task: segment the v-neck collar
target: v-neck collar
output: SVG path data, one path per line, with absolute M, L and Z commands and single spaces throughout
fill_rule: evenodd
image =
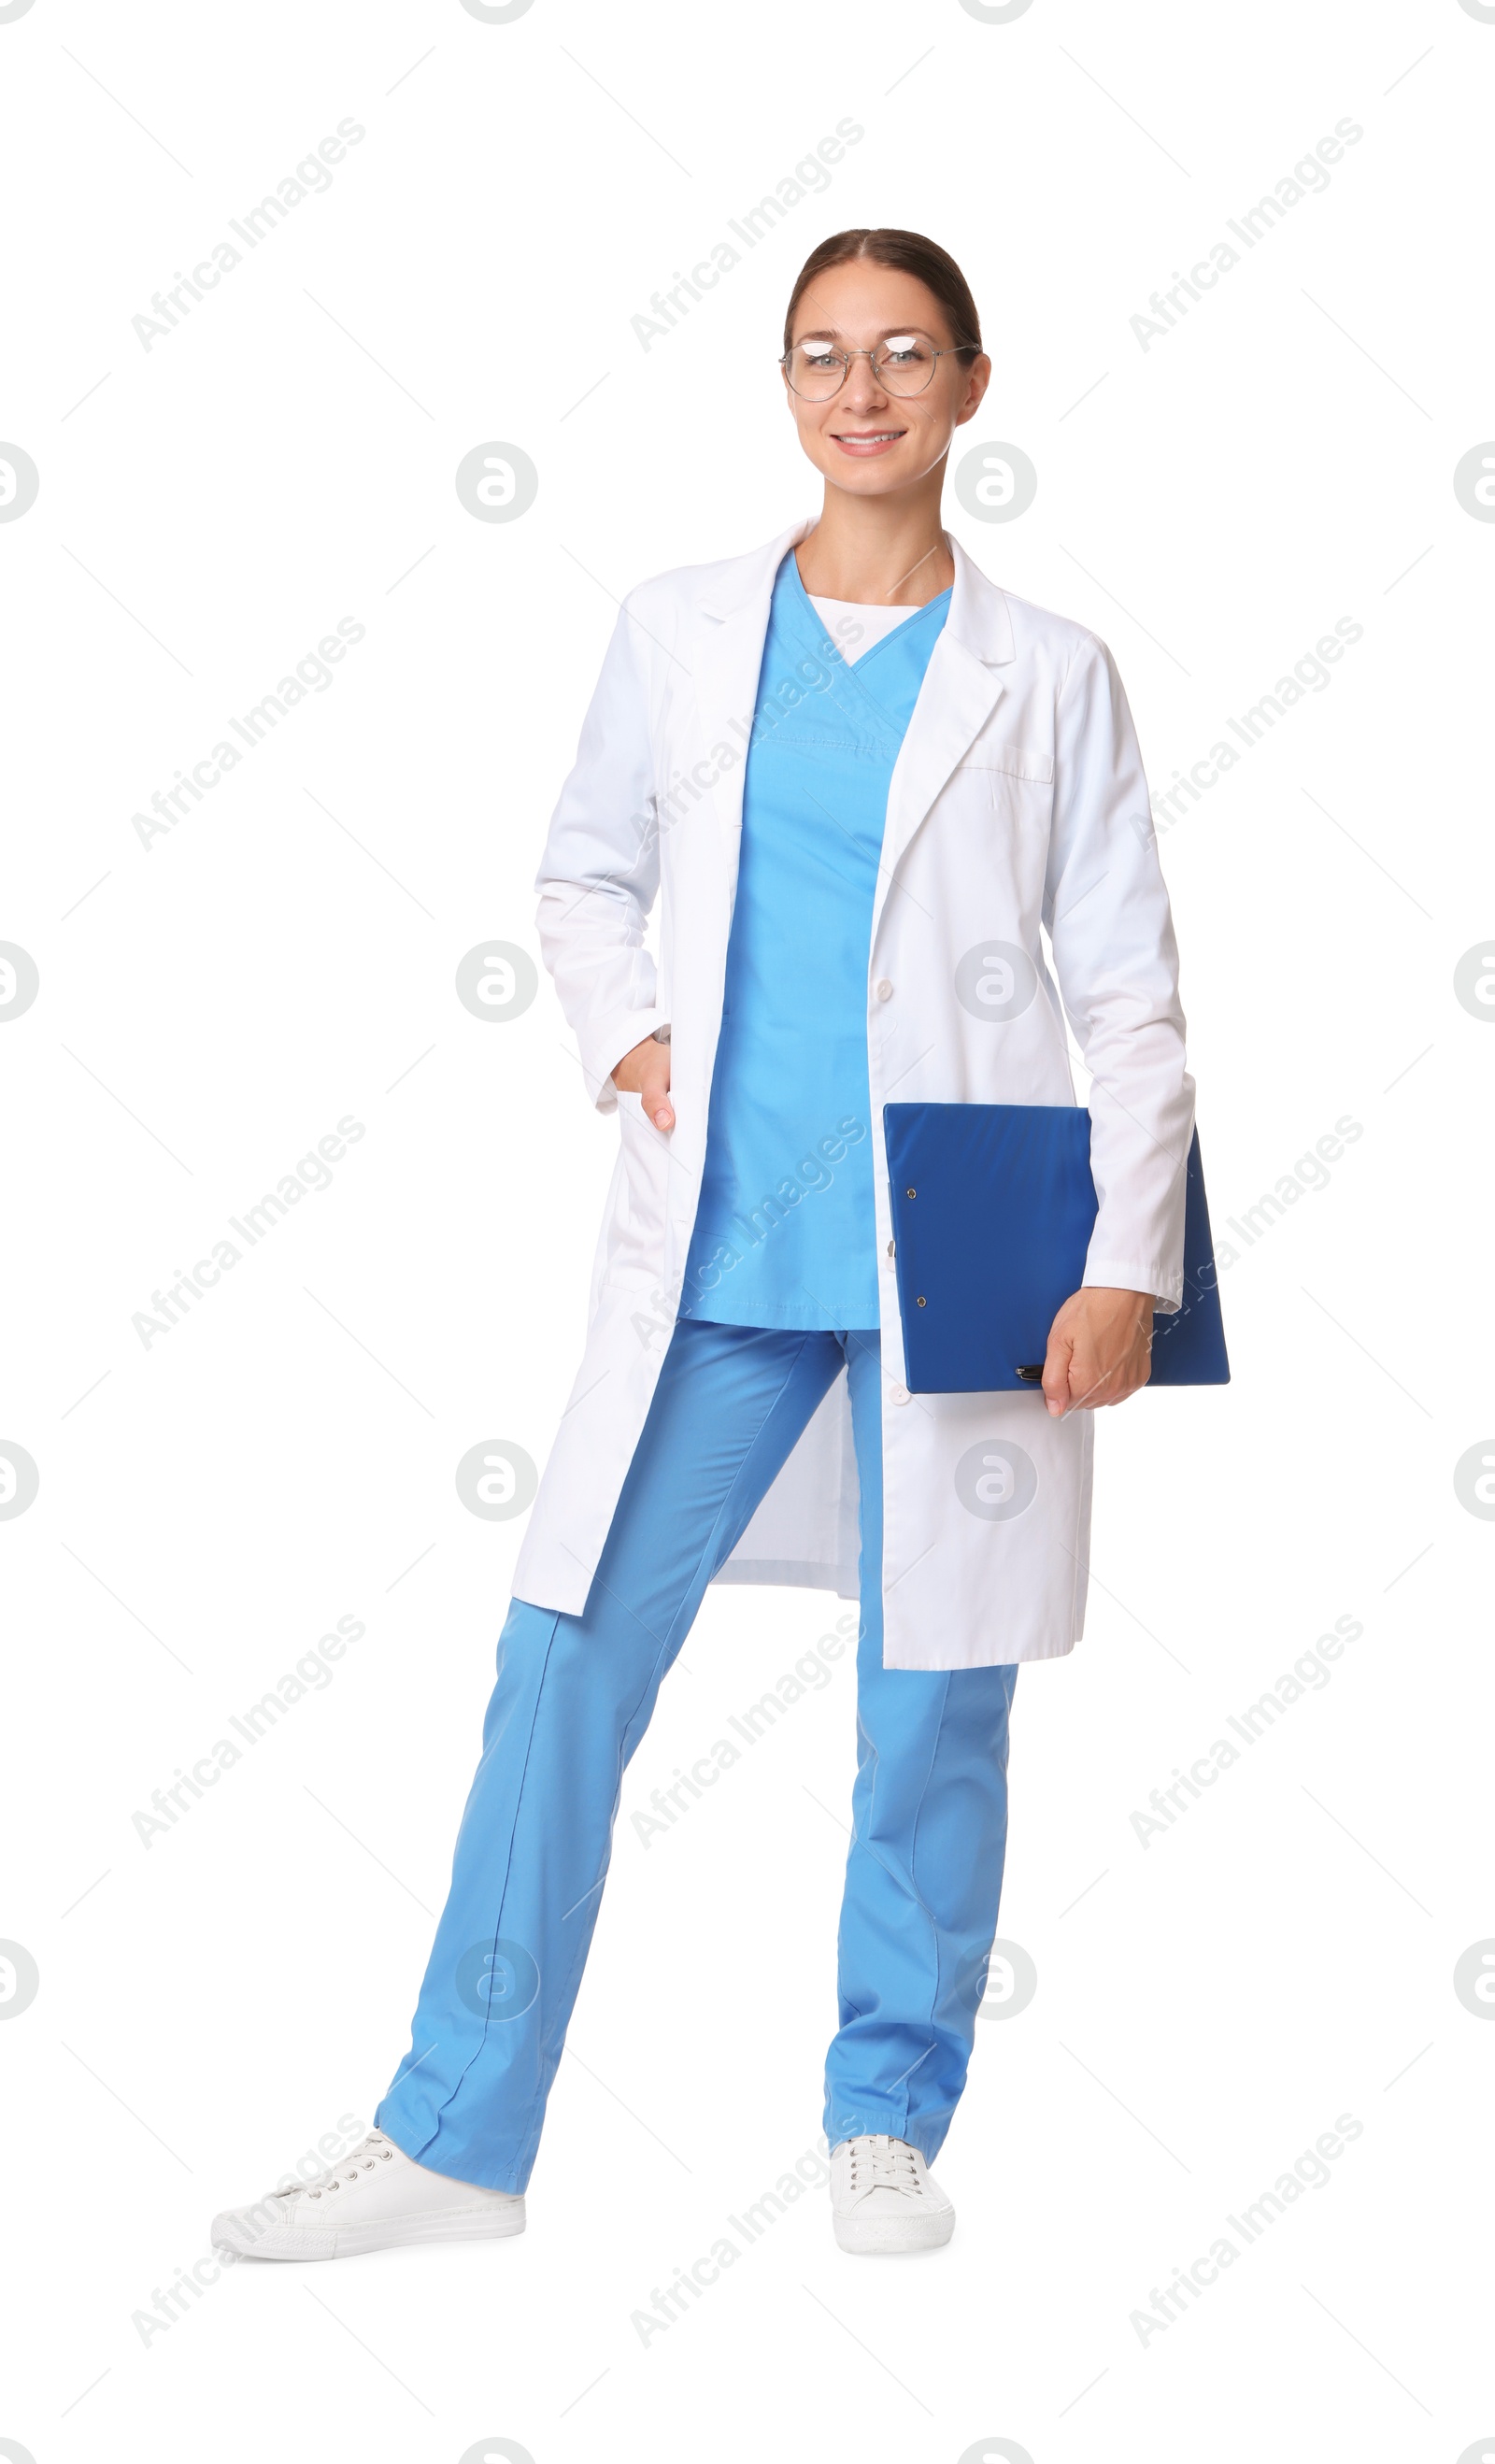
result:
M 847 660 L 821 620 L 800 574 L 795 549 L 791 547 L 785 560 L 791 578 L 791 587 L 802 615 L 816 629 L 818 646 L 824 639 L 841 669 L 852 678 L 891 643 L 902 639 L 912 626 L 936 608 L 941 609 L 940 624 L 948 613 L 953 590 L 949 587 L 923 605 L 910 610 L 905 620 L 885 634 L 854 662 Z
M 873 667 L 881 652 L 893 643 L 904 643 L 915 623 L 936 611 L 935 634 L 943 627 L 951 593 L 941 593 L 920 609 L 911 610 L 908 618 L 854 662 L 846 660 L 814 609 L 791 548 L 785 561 L 789 569 L 788 605 L 791 627 L 830 666 L 829 698 L 840 705 L 849 720 L 852 713 L 845 698 L 847 692 L 865 720 L 870 719 L 878 735 L 902 742 L 908 716 L 896 717 L 878 695 L 877 683 L 886 667 L 869 675 L 863 671 Z

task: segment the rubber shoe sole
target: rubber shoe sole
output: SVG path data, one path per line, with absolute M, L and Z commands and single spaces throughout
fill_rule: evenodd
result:
M 929 2213 L 833 2216 L 836 2242 L 843 2251 L 855 2255 L 917 2255 L 949 2243 L 955 2229 L 955 2211 L 949 2208 Z
M 435 2211 L 407 2219 L 371 2220 L 365 2224 L 340 2228 L 268 2228 L 258 2233 L 235 2211 L 226 2211 L 215 2218 L 211 2228 L 212 2247 L 231 2251 L 234 2256 L 284 2261 L 329 2259 L 426 2243 L 511 2237 L 525 2231 L 526 2215 L 522 2198 L 511 2209 L 489 2214 Z

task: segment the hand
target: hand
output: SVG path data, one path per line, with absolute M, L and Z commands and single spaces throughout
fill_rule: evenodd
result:
M 1042 1384 L 1049 1415 L 1059 1418 L 1069 1410 L 1119 1403 L 1146 1384 L 1150 1374 L 1154 1295 L 1112 1287 L 1088 1287 L 1073 1294 L 1058 1311 L 1050 1331 Z
M 650 1035 L 635 1045 L 614 1066 L 611 1075 L 614 1086 L 621 1091 L 639 1092 L 645 1114 L 661 1132 L 669 1132 L 675 1124 L 675 1114 L 670 1100 L 671 1071 L 671 1045 L 657 1042 Z

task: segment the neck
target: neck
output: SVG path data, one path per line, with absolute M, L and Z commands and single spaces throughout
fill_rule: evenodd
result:
M 954 583 L 954 562 L 939 521 L 942 463 L 913 489 L 887 497 L 861 497 L 828 484 L 819 522 L 795 552 L 804 589 L 814 595 L 862 604 L 923 606 Z

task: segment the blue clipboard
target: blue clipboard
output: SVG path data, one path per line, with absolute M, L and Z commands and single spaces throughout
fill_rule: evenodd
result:
M 894 1103 L 883 1108 L 895 1264 L 908 1384 L 914 1393 L 1017 1391 L 1037 1387 L 1055 1313 L 1081 1285 L 1098 1204 L 1089 1160 L 1090 1115 L 1079 1106 Z M 1197 1131 L 1187 1157 L 1182 1304 L 1176 1313 L 1154 1312 L 1151 1385 L 1222 1385 L 1230 1378 Z

